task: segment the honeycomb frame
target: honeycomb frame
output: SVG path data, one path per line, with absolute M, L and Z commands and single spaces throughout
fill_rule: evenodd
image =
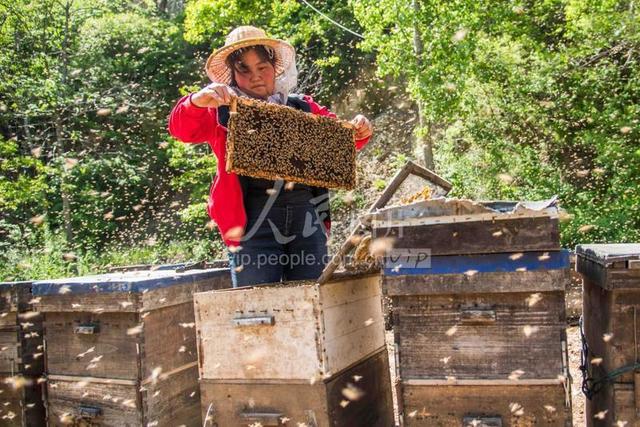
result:
M 355 146 L 355 128 L 351 123 L 328 117 L 311 114 L 289 107 L 246 98 L 233 97 L 230 106 L 226 152 L 226 171 L 253 177 L 273 180 L 280 179 L 314 186 L 350 190 L 354 188 L 356 183 Z

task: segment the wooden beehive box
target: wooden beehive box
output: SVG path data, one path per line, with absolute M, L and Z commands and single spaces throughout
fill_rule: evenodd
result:
M 282 285 L 238 288 L 232 290 L 197 293 L 195 300 L 203 414 L 216 425 L 298 425 L 302 423 L 315 426 L 392 426 L 393 412 L 381 301 L 380 278 L 378 274 L 359 275 L 344 273 L 336 276 L 333 281 L 321 286 L 311 282 L 290 282 Z
M 0 425 L 4 426 L 27 427 L 45 425 L 45 410 L 43 402 L 43 383 L 41 377 L 27 377 L 20 375 L 9 376 L 0 375 Z
M 455 255 L 512 252 L 531 251 L 554 251 L 560 249 L 558 225 L 558 210 L 554 200 L 539 202 L 476 202 L 468 200 L 439 198 L 400 206 L 389 207 L 364 216 L 362 220 L 373 227 L 373 238 L 393 238 L 393 254 L 403 254 L 420 249 L 430 249 L 432 255 Z
M 31 282 L 9 282 L 0 284 L 0 374 L 14 375 L 18 374 L 30 376 L 39 376 L 43 373 L 42 319 L 39 313 L 34 311 L 33 304 L 34 300 L 31 291 Z
M 44 362 L 44 353 L 42 335 L 42 316 L 34 310 L 33 305 L 34 300 L 31 291 L 31 282 L 0 282 L 0 425 L 17 426 L 42 425 L 45 419 L 43 401 L 42 386 L 39 381 L 43 372 Z
M 310 114 L 289 107 L 241 98 L 233 98 L 228 129 L 226 166 L 227 171 L 259 178 L 274 179 L 283 179 L 320 187 L 350 189 L 354 187 L 356 178 L 355 165 L 355 134 L 352 126 L 348 123 L 334 119 Z
M 569 254 L 565 251 L 453 256 L 437 256 L 421 260 L 410 258 L 387 259 L 384 270 L 383 290 L 391 300 L 397 376 L 400 380 L 398 393 L 406 425 L 463 425 L 477 418 L 487 425 L 518 426 L 548 425 L 564 426 L 571 421 L 568 366 L 566 349 L 564 290 L 569 277 Z
M 640 426 L 640 360 L 638 355 L 640 350 L 640 244 L 595 244 L 591 245 L 578 245 L 576 249 L 577 260 L 576 268 L 583 278 L 583 326 L 587 349 L 587 366 L 590 379 L 589 388 L 595 392 L 591 398 L 587 398 L 585 416 L 587 426 L 615 426 L 625 422 L 627 426 Z M 607 411 L 602 419 L 595 419 L 594 415 Z
M 160 425 L 200 425 L 199 393 L 193 300 L 193 292 L 231 287 L 228 268 L 204 270 L 188 270 L 179 274 L 173 270 L 140 271 L 47 281 L 33 282 L 33 293 L 37 299 L 36 308 L 43 314 L 46 353 L 48 425 L 66 425 L 70 423 L 111 426 L 141 426 L 156 422 Z

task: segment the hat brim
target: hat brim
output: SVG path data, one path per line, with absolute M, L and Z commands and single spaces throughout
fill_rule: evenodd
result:
M 211 54 L 208 59 L 205 66 L 205 71 L 212 82 L 222 83 L 229 85 L 231 82 L 231 71 L 227 65 L 226 60 L 230 54 L 239 49 L 250 46 L 261 45 L 272 47 L 276 50 L 275 74 L 278 78 L 295 60 L 295 47 L 280 39 L 264 38 L 249 38 L 230 44 L 218 49 Z

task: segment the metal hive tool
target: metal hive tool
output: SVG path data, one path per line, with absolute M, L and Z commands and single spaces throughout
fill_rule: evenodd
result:
M 350 123 L 330 118 L 310 114 L 288 107 L 255 100 L 233 97 L 228 129 L 226 171 L 258 178 L 273 179 L 283 179 L 309 185 L 350 190 L 354 188 L 356 179 L 355 164 L 355 131 Z

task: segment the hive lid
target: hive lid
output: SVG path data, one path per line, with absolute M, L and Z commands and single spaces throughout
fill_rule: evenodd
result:
M 200 270 L 194 269 L 179 273 L 172 269 L 168 270 L 159 269 L 155 270 L 121 272 L 70 278 L 37 281 L 32 284 L 32 291 L 34 295 L 73 294 L 100 293 L 123 292 L 141 293 L 150 290 L 172 286 L 193 283 L 206 279 L 229 274 L 229 268 L 215 268 L 213 269 Z
M 390 222 L 423 219 L 427 222 L 443 223 L 448 222 L 457 222 L 465 220 L 486 219 L 497 219 L 515 217 L 529 217 L 542 216 L 557 217 L 559 213 L 556 197 L 540 201 L 477 201 L 462 199 L 443 197 L 399 206 L 393 206 L 368 213 L 361 217 L 361 221 L 365 224 L 386 225 Z
M 578 245 L 576 248 L 576 255 L 590 260 L 602 265 L 607 266 L 615 262 L 634 260 L 640 260 L 640 243 L 621 243 L 617 244 L 594 244 Z

